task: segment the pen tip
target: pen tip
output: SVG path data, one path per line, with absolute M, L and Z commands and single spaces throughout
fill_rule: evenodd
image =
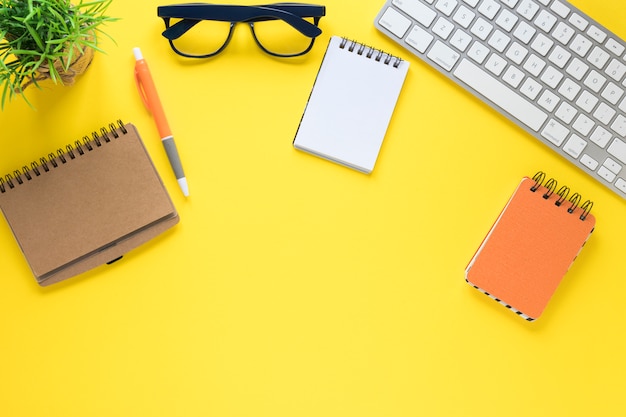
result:
M 133 53 L 135 57 L 136 60 L 140 60 L 143 59 L 143 56 L 139 47 L 135 47 L 134 49 L 133 47 Z
M 186 177 L 183 177 L 178 179 L 178 183 L 182 191 L 184 196 L 187 197 L 189 196 L 189 190 L 187 182 Z

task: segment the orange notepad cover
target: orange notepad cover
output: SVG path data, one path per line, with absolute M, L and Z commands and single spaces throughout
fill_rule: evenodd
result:
M 466 270 L 466 281 L 530 321 L 540 316 L 556 289 L 595 227 L 595 218 L 588 212 L 589 204 L 583 208 L 578 203 L 580 196 L 575 194 L 570 201 L 555 192 L 553 188 L 546 188 L 534 179 L 524 178 L 520 184 L 470 262 Z

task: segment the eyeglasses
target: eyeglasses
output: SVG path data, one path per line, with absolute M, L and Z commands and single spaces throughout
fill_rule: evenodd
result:
M 254 40 L 264 52 L 277 57 L 295 57 L 305 54 L 311 50 L 315 40 L 322 32 L 318 25 L 319 21 L 325 14 L 325 6 L 296 3 L 281 3 L 253 6 L 246 6 L 198 3 L 158 6 L 157 12 L 159 17 L 163 18 L 166 29 L 162 34 L 169 42 L 173 50 L 179 55 L 192 58 L 207 58 L 217 55 L 225 49 L 230 42 L 236 23 L 247 23 L 250 27 Z

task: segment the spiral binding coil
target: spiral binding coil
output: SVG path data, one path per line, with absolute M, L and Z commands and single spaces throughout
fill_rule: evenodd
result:
M 530 189 L 531 192 L 536 192 L 542 185 L 546 190 L 542 197 L 547 200 L 555 193 L 558 197 L 554 204 L 559 207 L 568 200 L 569 206 L 566 211 L 572 215 L 579 206 L 582 211 L 581 215 L 579 216 L 580 220 L 585 221 L 593 206 L 593 202 L 587 199 L 581 206 L 582 197 L 579 193 L 575 193 L 569 198 L 570 187 L 562 186 L 557 191 L 557 181 L 552 178 L 549 179 L 544 183 L 546 176 L 545 172 L 539 171 L 531 178 L 536 182 Z
M 35 161 L 31 162 L 30 166 L 26 165 L 19 169 L 0 177 L 0 193 L 4 193 L 20 185 L 56 168 L 61 164 L 65 164 L 72 160 L 109 142 L 120 137 L 120 133 L 126 134 L 127 130 L 122 121 L 118 119 L 116 123 L 111 123 L 106 127 L 102 127 L 99 132 L 93 131 L 90 137 L 86 135 L 81 140 L 77 140 L 72 144 L 65 145 L 65 149 L 61 148 L 42 157 Z
M 342 49 L 346 49 L 350 52 L 354 52 L 356 50 L 357 55 L 362 55 L 366 52 L 364 56 L 371 59 L 372 57 L 375 61 L 382 62 L 386 65 L 392 64 L 393 68 L 398 68 L 403 59 L 392 55 L 386 52 L 344 37 L 343 36 L 339 47 Z

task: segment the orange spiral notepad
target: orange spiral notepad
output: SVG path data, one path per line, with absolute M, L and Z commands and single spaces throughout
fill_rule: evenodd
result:
M 595 217 L 589 212 L 593 204 L 590 200 L 583 202 L 579 193 L 570 194 L 568 186 L 557 187 L 556 179 L 545 180 L 545 173 L 540 172 L 532 178 L 524 177 L 467 267 L 465 276 L 468 283 L 531 322 L 541 315 L 557 287 L 595 228 Z

